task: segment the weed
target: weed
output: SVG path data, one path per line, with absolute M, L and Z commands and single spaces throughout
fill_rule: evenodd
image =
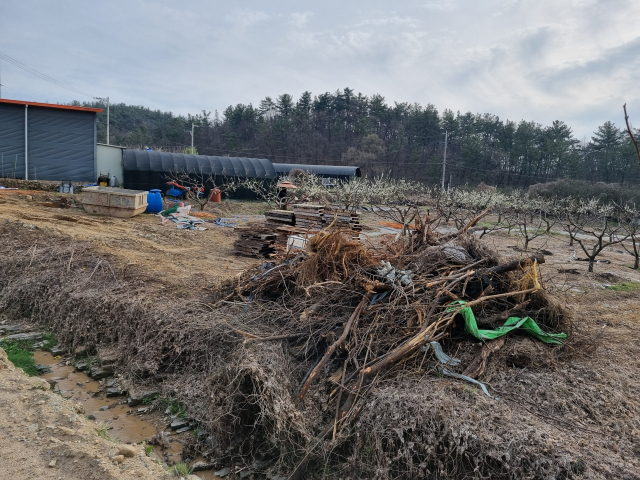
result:
M 49 333 L 44 335 L 42 350 L 49 350 L 53 347 L 57 345 L 57 341 L 54 334 L 53 333 Z
M 151 404 L 159 398 L 159 395 L 157 394 L 152 396 L 147 396 L 142 399 L 142 403 L 143 405 L 147 405 Z
M 101 422 L 100 424 L 99 422 L 97 429 L 96 429 L 98 436 L 105 439 L 115 443 L 120 443 L 120 441 L 109 436 L 108 431 L 112 428 L 109 422 Z
M 158 408 L 164 411 L 168 411 L 169 415 L 177 415 L 178 418 L 185 418 L 186 414 L 186 406 L 177 400 L 163 397 L 159 397 L 157 401 Z
M 607 288 L 609 288 L 615 291 L 625 292 L 634 291 L 640 289 L 640 282 L 632 281 L 630 282 L 624 282 L 620 284 L 616 285 L 612 285 Z
M 30 376 L 37 376 L 38 373 L 35 367 L 35 363 L 32 352 L 33 346 L 31 342 L 19 341 L 0 341 L 0 345 L 6 352 L 9 360 L 17 367 L 23 369 L 26 374 Z
M 153 446 L 149 445 L 145 445 L 144 450 L 145 448 L 145 455 L 150 457 L 153 451 Z
M 190 475 L 191 473 L 191 469 L 186 463 L 182 462 L 180 462 L 173 466 L 173 468 L 174 472 L 177 477 L 186 477 Z
M 92 366 L 98 362 L 98 357 L 96 356 L 91 356 L 87 357 L 79 357 L 74 359 L 73 363 L 74 367 L 79 363 L 83 362 L 87 364 L 87 366 L 86 370 L 89 371 L 91 370 Z

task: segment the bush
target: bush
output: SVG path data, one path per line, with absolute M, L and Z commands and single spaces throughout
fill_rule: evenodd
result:
M 585 181 L 564 179 L 557 181 L 533 185 L 529 187 L 529 194 L 532 196 L 537 196 L 545 198 L 559 198 L 572 197 L 581 200 L 585 200 L 596 198 L 603 204 L 614 202 L 620 205 L 640 205 L 640 189 L 602 182 L 592 183 Z

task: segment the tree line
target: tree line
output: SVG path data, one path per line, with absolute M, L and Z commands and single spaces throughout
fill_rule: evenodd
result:
M 190 131 L 192 122 L 196 125 L 194 143 L 199 154 L 266 158 L 274 162 L 309 164 L 358 165 L 366 175 L 390 174 L 394 178 L 410 178 L 429 183 L 440 183 L 446 131 L 447 140 L 447 166 L 446 183 L 456 186 L 483 182 L 500 187 L 521 187 L 561 179 L 569 179 L 624 184 L 640 184 L 640 171 L 633 146 L 625 132 L 609 121 L 598 127 L 589 140 L 579 141 L 568 125 L 558 120 L 547 126 L 531 121 L 514 122 L 489 114 L 460 113 L 446 109 L 440 113 L 434 106 L 395 102 L 391 106 L 382 95 L 366 96 L 347 88 L 335 92 L 315 95 L 305 91 L 297 100 L 288 94 L 264 98 L 257 106 L 240 104 L 227 107 L 222 114 L 203 111 L 196 115 L 178 116 L 140 106 L 111 104 L 111 143 L 134 148 L 146 147 L 168 151 L 185 151 L 191 144 Z M 106 111 L 99 115 L 98 141 L 106 140 Z M 99 103 L 83 103 L 84 106 L 101 107 Z

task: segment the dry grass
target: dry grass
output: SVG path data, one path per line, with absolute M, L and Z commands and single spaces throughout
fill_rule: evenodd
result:
M 138 382 L 162 382 L 165 395 L 178 398 L 217 439 L 215 456 L 223 462 L 239 457 L 249 464 L 259 458 L 268 470 L 306 478 L 495 478 L 569 478 L 582 468 L 575 438 L 594 439 L 593 432 L 617 429 L 614 416 L 607 417 L 604 397 L 591 385 L 584 400 L 578 399 L 585 384 L 575 385 L 576 378 L 588 378 L 590 366 L 572 366 L 564 362 L 570 351 L 588 346 L 577 333 L 565 349 L 553 349 L 516 335 L 491 359 L 484 377 L 503 401 L 491 401 L 470 385 L 438 377 L 429 367 L 431 359 L 416 349 L 360 383 L 358 373 L 367 362 L 381 358 L 420 331 L 437 291 L 396 288 L 382 304 L 361 313 L 346 340 L 320 370 L 302 401 L 299 397 L 302 384 L 330 346 L 334 344 L 361 301 L 383 285 L 369 274 L 384 255 L 400 268 L 411 268 L 423 280 L 451 274 L 461 267 L 450 264 L 434 244 L 391 245 L 372 251 L 331 231 L 314 239 L 311 254 L 274 270 L 254 268 L 212 291 L 185 296 L 143 269 L 125 268 L 117 257 L 96 253 L 90 244 L 61 235 L 55 237 L 9 222 L 0 228 L 0 307 L 7 316 L 38 321 L 54 329 L 60 342 L 70 347 L 111 345 L 121 354 L 118 368 Z M 532 295 L 522 313 L 533 315 L 548 330 L 571 328 L 571 317 L 554 299 L 542 292 Z M 441 337 L 446 351 L 466 362 L 477 354 L 480 347 L 451 324 Z M 500 262 L 495 252 L 468 236 L 458 241 L 472 256 L 486 259 L 485 268 Z M 639 415 L 638 405 L 617 394 L 609 406 L 626 419 Z M 594 449 L 594 455 L 612 471 L 624 472 L 626 468 L 606 455 L 607 435 Z M 489 318 L 516 304 L 503 299 L 482 305 L 476 317 Z M 497 293 L 522 281 L 527 272 L 513 272 L 496 283 Z M 632 434 L 620 432 L 614 441 L 625 453 L 633 451 Z M 583 418 L 590 404 L 595 405 L 594 422 Z M 461 281 L 447 291 L 460 296 L 463 286 Z M 445 309 L 437 306 L 431 315 L 443 319 Z M 259 339 L 280 336 L 289 337 L 264 342 Z

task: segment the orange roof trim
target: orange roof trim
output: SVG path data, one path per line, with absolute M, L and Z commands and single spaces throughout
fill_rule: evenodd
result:
M 92 112 L 98 113 L 103 111 L 102 109 L 83 107 L 65 105 L 42 103 L 16 100 L 4 99 L 0 99 L 0 103 L 22 105 L 26 105 L 40 107 L 53 108 L 60 109 L 81 111 Z

